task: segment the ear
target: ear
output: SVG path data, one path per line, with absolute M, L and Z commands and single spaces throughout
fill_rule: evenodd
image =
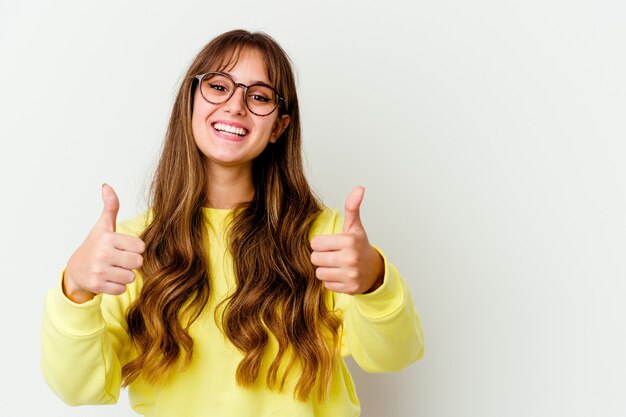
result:
M 276 121 L 270 137 L 270 142 L 275 143 L 288 126 L 291 118 L 287 115 L 281 115 Z

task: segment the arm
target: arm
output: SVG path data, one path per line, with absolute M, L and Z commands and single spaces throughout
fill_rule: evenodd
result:
M 109 404 L 117 402 L 121 384 L 121 366 L 128 360 L 130 343 L 125 322 L 125 310 L 130 303 L 131 287 L 123 295 L 117 296 L 102 294 L 96 295 L 92 300 L 79 304 L 72 302 L 63 294 L 60 281 L 58 287 L 49 291 L 46 297 L 42 327 L 41 369 L 47 383 L 59 398 L 70 405 L 91 404 Z
M 398 371 L 423 356 L 423 333 L 419 316 L 414 307 L 410 291 L 406 283 L 396 269 L 379 249 L 370 245 L 358 213 L 359 193 L 356 189 L 346 202 L 347 217 L 345 223 L 339 211 L 326 209 L 313 229 L 312 248 L 312 263 L 317 266 L 316 275 L 333 294 L 335 310 L 343 317 L 342 355 L 352 354 L 358 364 L 366 371 L 375 372 Z
M 421 358 L 424 352 L 424 339 L 420 318 L 414 307 L 412 298 L 409 288 L 394 266 L 390 263 L 379 249 L 375 247 L 384 259 L 384 276 L 382 285 L 371 293 L 352 295 L 335 293 L 336 304 L 344 313 L 343 349 L 342 354 L 351 354 L 362 369 L 369 372 L 391 372 L 398 371 Z
M 41 330 L 42 345 L 40 366 L 45 379 L 51 388 L 62 400 L 71 405 L 88 404 L 108 404 L 117 402 L 121 384 L 121 367 L 130 360 L 131 346 L 126 320 L 126 313 L 133 300 L 137 297 L 141 283 L 139 273 L 135 270 L 136 279 L 125 286 L 124 292 L 119 295 L 100 293 L 81 303 L 72 301 L 63 291 L 66 268 L 63 268 L 57 287 L 47 293 Z M 146 225 L 145 213 L 116 226 L 120 233 L 137 237 Z

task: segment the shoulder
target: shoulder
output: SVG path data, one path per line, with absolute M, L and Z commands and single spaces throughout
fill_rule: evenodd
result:
M 339 209 L 323 206 L 323 210 L 313 222 L 310 229 L 310 238 L 317 235 L 340 233 L 343 226 L 343 218 Z
M 152 219 L 152 213 L 151 209 L 149 209 L 131 218 L 129 218 L 117 223 L 116 227 L 116 231 L 125 234 L 135 236 L 139 236 L 146 228 Z

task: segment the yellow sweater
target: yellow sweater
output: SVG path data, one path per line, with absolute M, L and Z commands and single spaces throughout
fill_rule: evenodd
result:
M 214 306 L 234 288 L 233 260 L 226 250 L 226 221 L 232 214 L 232 210 L 204 208 L 209 242 L 209 258 L 212 295 L 208 306 L 189 330 L 194 341 L 193 361 L 184 371 L 173 374 L 161 387 L 149 385 L 140 377 L 129 385 L 129 396 L 132 408 L 140 415 L 158 417 L 294 417 L 351 417 L 360 415 L 360 407 L 352 380 L 343 358 L 338 358 L 333 370 L 330 396 L 321 402 L 313 394 L 307 402 L 298 401 L 293 394 L 298 375 L 290 374 L 283 392 L 268 389 L 265 384 L 266 371 L 277 350 L 276 340 L 271 337 L 257 382 L 253 388 L 242 388 L 235 383 L 235 371 L 243 355 L 225 337 L 214 323 L 213 312 Z M 131 359 L 132 351 L 125 318 L 126 311 L 141 289 L 139 276 L 124 294 L 117 296 L 102 294 L 83 304 L 76 304 L 65 297 L 59 285 L 47 293 L 42 329 L 42 347 L 41 366 L 43 374 L 50 387 L 62 400 L 71 405 L 116 403 L 120 391 L 122 366 Z M 372 293 L 352 296 L 332 292 L 335 308 L 343 314 L 342 356 L 352 355 L 360 367 L 369 372 L 397 372 L 423 356 L 423 336 L 420 320 L 407 285 L 396 269 L 383 255 L 385 267 L 384 284 Z M 343 220 L 338 210 L 326 208 L 313 224 L 309 235 L 341 233 Z M 118 224 L 117 232 L 138 236 L 149 220 L 148 212 Z

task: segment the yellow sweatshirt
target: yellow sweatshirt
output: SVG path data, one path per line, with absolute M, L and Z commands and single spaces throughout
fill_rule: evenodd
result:
M 175 373 L 161 386 L 148 385 L 140 376 L 128 387 L 131 407 L 140 415 L 158 417 L 351 417 L 360 415 L 360 406 L 352 380 L 343 358 L 338 358 L 333 370 L 329 397 L 321 402 L 313 395 L 305 402 L 298 401 L 293 394 L 299 376 L 291 371 L 283 392 L 268 389 L 264 383 L 268 368 L 277 351 L 277 342 L 271 337 L 257 382 L 251 389 L 237 386 L 234 373 L 243 355 L 225 337 L 216 325 L 213 315 L 214 306 L 234 288 L 233 260 L 226 249 L 226 225 L 232 210 L 203 208 L 207 228 L 212 296 L 207 307 L 190 329 L 194 344 L 192 363 L 184 371 Z M 119 296 L 100 294 L 88 302 L 77 305 L 64 296 L 60 284 L 47 293 L 42 328 L 41 368 L 47 383 L 62 400 L 71 405 L 116 403 L 120 391 L 122 366 L 130 360 L 133 354 L 125 320 L 127 309 L 140 292 L 141 280 L 138 274 L 137 279 Z M 353 296 L 332 292 L 335 308 L 343 315 L 342 356 L 352 355 L 360 367 L 369 372 L 397 372 L 423 356 L 423 334 L 419 317 L 414 307 L 409 289 L 397 270 L 383 255 L 385 268 L 383 285 L 372 293 Z M 338 210 L 326 208 L 311 226 L 310 235 L 341 233 L 343 220 Z M 118 224 L 117 232 L 138 236 L 149 220 L 148 211 L 136 217 Z

